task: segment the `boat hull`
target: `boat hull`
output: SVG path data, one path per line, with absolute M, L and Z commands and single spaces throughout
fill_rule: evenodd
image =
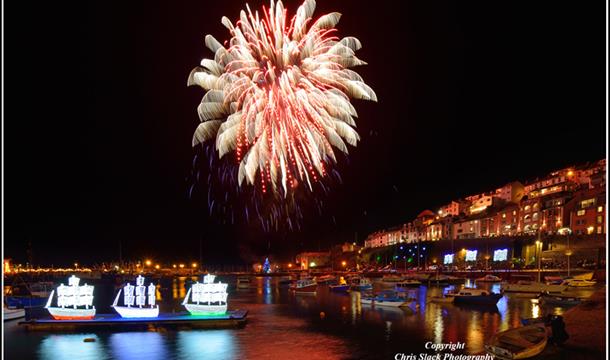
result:
M 567 289 L 567 285 L 550 285 L 539 283 L 541 284 L 506 284 L 501 288 L 505 292 L 510 292 L 533 293 L 539 293 L 543 292 L 556 293 L 561 293 Z
M 11 308 L 16 308 L 37 307 L 41 307 L 45 305 L 47 301 L 47 298 L 33 297 L 11 296 L 6 296 L 5 298 L 7 305 Z
M 91 320 L 95 315 L 96 311 L 95 307 L 88 309 L 60 308 L 62 307 L 48 307 L 47 309 L 53 318 L 57 320 Z
M 361 303 L 367 305 L 379 306 L 388 307 L 400 307 L 405 306 L 409 303 L 402 301 L 389 301 L 370 299 L 361 299 Z
M 317 289 L 317 284 L 314 284 L 312 285 L 305 286 L 301 287 L 297 287 L 291 289 L 296 293 L 315 293 Z
M 124 318 L 151 318 L 158 317 L 159 313 L 159 307 L 157 306 L 152 308 L 148 307 L 142 307 L 144 308 L 137 307 L 115 306 L 114 305 L 114 309 Z
M 353 290 L 359 291 L 366 290 L 370 290 L 372 289 L 372 285 L 368 284 L 370 285 L 352 285 L 351 288 Z
M 331 291 L 338 292 L 345 292 L 349 290 L 350 288 L 350 286 L 348 285 L 333 285 L 329 286 L 329 288 Z
M 546 330 L 543 325 L 535 324 L 507 330 L 497 334 L 491 339 L 490 344 L 484 346 L 488 353 L 499 359 L 524 359 L 536 356 L 544 350 L 547 344 Z
M 216 315 L 225 314 L 227 311 L 227 305 L 215 305 L 193 304 L 184 304 L 184 305 L 188 312 L 192 315 Z
M 24 317 L 25 317 L 25 310 L 23 309 L 10 309 L 4 308 L 3 313 L 3 320 L 6 321 L 17 319 Z
M 488 295 L 463 296 L 455 295 L 453 302 L 457 304 L 470 304 L 491 305 L 495 305 L 500 299 L 504 295 L 498 294 L 492 294 Z

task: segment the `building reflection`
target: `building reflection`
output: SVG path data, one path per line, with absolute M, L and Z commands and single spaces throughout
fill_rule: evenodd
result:
M 96 360 L 105 358 L 105 350 L 99 340 L 98 336 L 94 334 L 64 334 L 60 335 L 51 335 L 46 337 L 41 341 L 38 354 L 41 359 L 57 360 L 88 359 Z M 95 342 L 84 342 L 84 338 L 92 338 L 96 340 Z

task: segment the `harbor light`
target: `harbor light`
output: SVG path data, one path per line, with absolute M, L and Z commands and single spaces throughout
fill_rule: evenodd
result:
M 195 262 L 191 264 L 193 268 L 196 268 L 197 267 L 197 263 Z
M 173 264 L 172 267 L 175 268 L 178 266 L 175 264 Z
M 150 261 L 152 260 L 146 260 L 145 262 L 146 266 L 150 266 L 152 262 Z
M 344 268 L 347 264 L 346 261 L 342 261 L 341 263 Z
M 288 266 L 288 268 L 292 268 L 292 263 L 289 263 Z
M 78 263 L 75 262 L 74 265 L 74 266 L 77 270 L 78 266 Z
M 160 269 L 160 265 L 158 264 L 156 264 L 155 267 L 155 269 Z
M 181 269 L 184 268 L 185 265 L 183 264 L 179 264 L 179 266 Z

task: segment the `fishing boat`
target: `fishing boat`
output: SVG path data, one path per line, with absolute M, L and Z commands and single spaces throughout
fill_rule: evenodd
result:
M 315 280 L 311 279 L 300 279 L 296 281 L 296 282 L 290 289 L 296 293 L 303 293 L 307 294 L 307 293 L 311 294 L 316 292 L 318 285 Z
M 500 332 L 494 335 L 491 339 L 489 343 L 485 345 L 486 351 L 491 355 L 500 359 L 524 359 L 536 356 L 544 350 L 547 344 L 547 335 L 546 330 L 543 324 L 534 324 L 515 328 Z
M 405 291 L 405 289 L 421 286 L 421 282 L 419 280 L 411 279 L 407 279 L 395 284 L 395 290 L 398 291 Z
M 80 279 L 73 275 L 68 280 L 68 286 L 61 284 L 57 289 L 52 291 L 45 306 L 53 318 L 57 320 L 91 320 L 95 315 L 96 311 L 94 306 L 92 306 L 93 300 L 93 294 L 94 286 L 90 285 L 79 285 Z M 57 292 L 57 307 L 51 306 L 55 292 Z
M 561 295 L 546 293 L 541 293 L 538 298 L 539 302 L 550 305 L 568 306 L 572 305 L 576 305 L 580 304 L 582 300 L 578 297 Z
M 572 278 L 574 279 L 566 279 L 564 283 L 565 284 L 570 287 L 592 287 L 596 285 L 596 281 L 592 280 L 588 280 L 580 279 Z
M 248 277 L 238 277 L 236 287 L 240 289 L 245 289 L 250 288 L 251 282 L 250 278 Z
M 373 296 L 365 296 L 361 297 L 361 303 L 368 305 L 390 307 L 399 307 L 406 306 L 412 301 L 399 296 L 393 291 L 383 291 L 378 294 Z
M 469 304 L 490 305 L 494 305 L 502 298 L 503 294 L 493 293 L 487 290 L 483 289 L 468 288 L 464 288 L 455 293 L 454 298 L 454 303 L 459 304 Z
M 208 274 L 203 277 L 203 283 L 195 282 L 189 289 L 182 303 L 191 315 L 216 315 L 225 314 L 227 310 L 227 300 L 228 296 L 226 283 L 214 283 L 215 275 Z
M 13 320 L 16 319 L 20 318 L 25 317 L 25 309 L 21 308 L 21 309 L 14 308 L 10 308 L 5 304 L 4 303 L 3 312 L 3 321 Z
M 547 292 L 552 293 L 561 293 L 567 289 L 567 285 L 563 284 L 556 285 L 554 284 L 547 284 L 539 282 L 529 281 L 525 280 L 521 280 L 516 283 L 512 284 L 508 283 L 502 283 L 502 291 L 507 292 L 535 293 Z
M 112 306 L 123 318 L 151 318 L 159 316 L 159 309 L 158 305 L 155 305 L 156 299 L 156 287 L 152 282 L 147 288 L 144 284 L 144 277 L 139 275 L 136 279 L 136 286 L 129 284 L 125 285 L 117 294 L 113 303 Z M 124 292 L 124 306 L 119 306 L 118 303 L 122 290 Z M 146 300 L 148 297 L 148 306 L 146 306 Z
M 583 280 L 592 280 L 594 275 L 593 271 L 588 273 L 580 274 L 581 275 L 576 275 L 572 276 L 572 279 Z
M 500 282 L 503 280 L 499 277 L 494 275 L 489 274 L 479 278 L 475 279 L 475 282 Z
M 340 277 L 339 280 L 338 284 L 333 284 L 329 285 L 329 287 L 330 291 L 339 292 L 345 292 L 349 290 L 350 289 L 350 285 L 347 282 L 344 277 Z
M 372 289 L 372 284 L 368 278 L 356 277 L 358 278 L 353 278 L 351 284 L 350 289 L 352 290 L 361 291 L 368 290 Z

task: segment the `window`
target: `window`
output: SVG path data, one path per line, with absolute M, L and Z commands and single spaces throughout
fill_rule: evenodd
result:
M 532 208 L 534 209 L 532 210 L 537 210 L 539 206 L 539 204 L 537 203 L 535 203 Z
M 602 233 L 602 226 L 598 226 L 597 229 L 597 233 L 600 234 Z
M 597 217 L 597 222 L 598 224 L 602 224 L 603 222 L 603 216 L 599 215 Z
M 539 214 L 540 213 L 536 212 L 534 214 L 533 212 L 532 219 L 533 220 L 535 221 L 538 220 Z
M 582 209 L 577 211 L 577 216 L 584 216 L 586 212 L 586 210 Z
M 515 216 L 516 214 L 516 210 L 513 210 L 512 215 Z
M 506 218 L 506 213 L 503 213 L 502 216 L 502 218 Z
M 530 205 L 526 205 L 524 209 L 524 211 L 529 211 L 530 209 Z
M 580 203 L 581 208 L 587 208 L 593 205 L 595 205 L 596 201 L 595 197 L 590 199 L 584 200 Z
M 601 212 L 599 213 L 603 212 L 603 206 L 598 206 L 597 211 L 597 212 Z

